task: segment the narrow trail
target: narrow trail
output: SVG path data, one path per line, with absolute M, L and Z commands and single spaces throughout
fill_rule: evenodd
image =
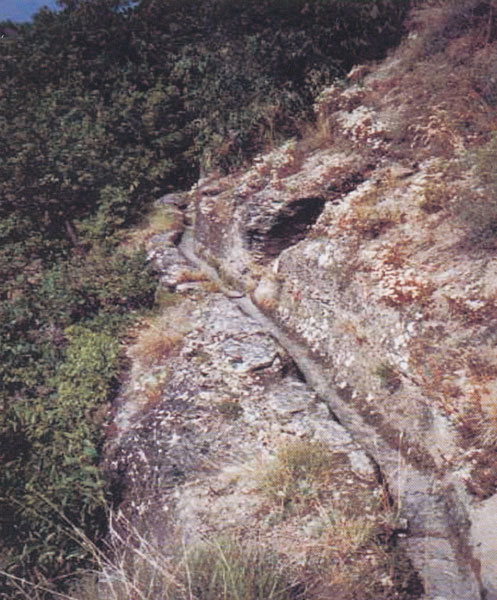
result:
M 482 589 L 478 562 L 472 558 L 471 550 L 465 536 L 468 523 L 464 499 L 459 497 L 463 488 L 458 482 L 444 479 L 420 471 L 408 463 L 398 450 L 394 450 L 379 435 L 348 403 L 341 399 L 327 379 L 324 367 L 309 356 L 307 348 L 291 339 L 270 319 L 257 308 L 248 296 L 227 286 L 220 278 L 216 270 L 196 255 L 194 238 L 192 229 L 187 227 L 177 248 L 185 258 L 219 285 L 224 294 L 246 314 L 263 326 L 289 354 L 303 375 L 307 383 L 318 395 L 336 418 L 352 435 L 378 466 L 401 517 L 408 522 L 408 534 L 402 541 L 424 584 L 426 600 L 495 600 Z

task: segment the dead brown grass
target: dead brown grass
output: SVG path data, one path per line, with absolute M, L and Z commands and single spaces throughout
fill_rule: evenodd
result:
M 203 282 L 208 281 L 207 275 L 200 270 L 196 269 L 184 269 L 177 278 L 177 282 L 180 283 L 199 282 Z
M 174 311 L 168 311 L 159 317 L 151 320 L 145 328 L 139 333 L 136 341 L 130 348 L 128 353 L 131 359 L 138 362 L 141 366 L 147 368 L 158 364 L 166 359 L 174 352 L 178 349 L 187 329 L 185 321 L 175 319 L 173 315 Z

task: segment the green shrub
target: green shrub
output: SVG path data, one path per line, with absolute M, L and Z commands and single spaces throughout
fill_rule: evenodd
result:
M 497 158 L 497 136 L 493 135 L 487 143 L 469 155 L 468 162 L 480 184 L 479 189 L 475 190 L 467 190 L 465 194 L 461 192 L 454 200 L 452 207 L 454 215 L 468 230 L 471 243 L 485 246 L 489 244 L 493 247 L 497 236 L 497 175 L 495 171 L 495 162 Z
M 12 436 L 13 432 L 21 442 L 10 459 L 3 462 L 1 477 L 3 494 L 1 498 L 2 510 L 12 518 L 3 528 L 3 540 L 11 543 L 6 550 L 12 561 L 11 567 L 14 573 L 29 573 L 34 569 L 40 576 L 53 579 L 69 572 L 84 561 L 85 551 L 68 533 L 67 523 L 73 523 L 94 536 L 105 528 L 106 485 L 97 464 L 102 440 L 102 426 L 108 413 L 109 401 L 119 373 L 120 344 L 114 337 L 102 332 L 98 333 L 82 326 L 71 326 L 65 332 L 68 342 L 64 359 L 53 381 L 54 392 L 47 398 L 19 398 L 7 414 L 2 415 L 0 433 Z
M 116 389 L 121 366 L 119 337 L 125 322 L 129 323 L 133 310 L 153 303 L 155 284 L 142 253 L 132 254 L 96 246 L 87 256 L 77 255 L 37 275 L 37 284 L 18 288 L 19 295 L 14 301 L 0 303 L 2 336 L 0 344 L 0 355 L 6 360 L 0 366 L 0 371 L 4 376 L 0 390 L 0 460 L 1 512 L 7 517 L 2 523 L 3 562 L 11 573 L 27 577 L 31 584 L 41 582 L 50 589 L 58 578 L 65 577 L 89 558 L 86 552 L 68 533 L 67 522 L 73 523 L 96 540 L 105 530 L 105 507 L 109 501 L 106 483 L 98 465 L 109 404 Z M 15 589 L 7 579 L 0 587 L 0 597 L 15 598 Z

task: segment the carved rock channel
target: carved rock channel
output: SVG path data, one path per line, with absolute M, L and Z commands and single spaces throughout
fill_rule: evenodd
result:
M 309 355 L 308 348 L 291 339 L 270 319 L 255 306 L 248 296 L 233 300 L 248 315 L 256 321 L 286 349 L 304 376 L 307 383 L 326 404 L 353 438 L 377 464 L 385 477 L 392 495 L 396 500 L 402 516 L 409 522 L 409 535 L 405 541 L 408 552 L 422 580 L 427 600 L 457 599 L 468 600 L 490 598 L 482 589 L 478 561 L 474 559 L 469 543 L 465 538 L 470 524 L 464 502 L 460 502 L 456 488 L 451 481 L 438 479 L 436 475 L 428 475 L 415 468 L 397 451 L 387 444 L 374 428 L 343 399 L 327 378 L 325 368 Z M 180 247 L 183 254 L 211 277 L 219 281 L 217 274 L 213 268 L 197 257 L 194 251 L 194 240 L 190 231 L 183 236 Z
M 462 160 L 472 141 L 465 137 L 446 160 L 456 168 L 449 173 L 435 146 L 419 153 L 401 152 L 390 134 L 391 123 L 405 118 L 405 89 L 398 82 L 398 58 L 393 57 L 377 67 L 358 84 L 331 87 L 318 100 L 316 111 L 333 133 L 324 145 L 299 147 L 298 142 L 289 142 L 259 158 L 245 172 L 201 181 L 190 193 L 195 215 L 191 259 L 196 255 L 215 269 L 223 283 L 245 296 L 238 303 L 285 347 L 311 386 L 365 451 L 378 463 L 411 528 L 406 543 L 424 583 L 426 598 L 497 600 L 497 538 L 490 533 L 497 489 L 496 383 L 497 264 L 495 254 L 477 244 L 458 214 L 457 198 L 469 198 L 478 183 L 470 172 L 461 177 Z M 305 228 L 292 207 L 304 215 L 306 201 L 312 211 L 316 197 L 325 200 L 316 219 L 308 219 Z M 431 107 L 426 108 L 420 128 L 429 128 Z M 395 93 L 383 95 L 378 93 L 386 81 Z M 433 194 L 444 202 L 429 205 Z M 284 224 L 285 243 L 281 241 L 280 224 Z M 297 227 L 292 237 L 292 217 Z M 188 247 L 188 235 L 181 246 Z
M 242 527 L 243 513 L 254 517 L 252 529 L 264 529 L 255 488 L 241 468 L 256 456 L 275 457 L 277 444 L 290 437 L 344 441 L 351 481 L 357 481 L 359 465 L 382 474 L 374 485 L 388 492 L 408 527 L 406 538 L 399 538 L 421 578 L 425 600 L 497 600 L 497 537 L 493 535 L 497 486 L 495 394 L 497 389 L 496 327 L 497 261 L 489 252 L 468 247 L 468 232 L 453 215 L 453 198 L 464 197 L 475 184 L 470 175 L 452 180 L 439 157 L 421 152 L 415 162 L 399 157 L 388 126 L 403 116 L 394 96 L 378 94 L 378 85 L 390 77 L 395 87 L 397 68 L 394 56 L 360 82 L 343 89 L 333 85 L 316 108 L 333 131 L 333 140 L 304 152 L 294 140 L 257 159 L 247 172 L 202 180 L 175 206 L 188 207 L 188 222 L 194 225 L 183 234 L 178 248 L 162 246 L 159 238 L 153 254 L 163 270 L 162 284 L 188 297 L 170 317 L 171 322 L 189 321 L 180 346 L 165 362 L 133 378 L 126 397 L 146 396 L 146 386 L 162 387 L 153 406 L 139 407 L 134 419 L 125 408 L 113 466 L 122 471 L 131 497 L 139 497 L 145 481 L 155 480 L 154 501 L 165 502 L 171 519 L 162 538 L 172 540 L 223 531 L 215 511 L 232 511 L 229 527 Z M 310 539 L 299 524 L 296 530 L 280 529 L 272 541 L 281 549 L 291 539 Z M 219 288 L 206 294 L 209 284 L 181 275 L 193 266 Z M 223 400 L 241 417 L 231 422 L 215 417 Z M 459 165 L 469 139 L 453 150 L 454 166 Z M 141 499 L 132 510 L 151 513 Z M 241 342 L 245 330 L 251 351 Z M 444 201 L 430 206 L 433 194 Z M 292 402 L 288 390 L 299 390 Z M 225 440 L 234 441 L 226 453 Z
M 120 512 L 166 554 L 174 556 L 183 545 L 190 546 L 225 535 L 237 534 L 248 544 L 255 542 L 275 552 L 294 567 L 315 560 L 326 543 L 321 538 L 330 526 L 329 518 L 342 507 L 364 527 L 373 522 L 387 548 L 406 535 L 406 523 L 388 507 L 392 502 L 377 464 L 340 423 L 319 394 L 307 382 L 291 356 L 279 341 L 269 322 L 243 297 L 222 286 L 214 273 L 192 253 L 191 232 L 185 233 L 179 248 L 164 244 L 160 234 L 152 242 L 151 257 L 159 269 L 163 285 L 182 301 L 162 311 L 171 321 L 171 328 L 181 329 L 183 337 L 175 351 L 144 366 L 135 359 L 127 385 L 122 389 L 115 421 L 118 433 L 106 449 L 107 463 L 123 490 Z M 305 498 L 313 489 L 303 489 L 303 505 L 271 501 L 260 491 L 261 481 L 281 449 L 299 444 L 316 444 L 333 457 L 333 466 L 326 476 L 327 482 L 308 502 Z M 378 567 L 373 554 L 358 555 L 364 578 L 371 578 L 371 586 L 385 586 L 381 597 L 398 598 L 397 578 L 406 578 L 402 586 L 414 598 L 420 597 L 420 583 L 403 550 L 397 550 L 396 569 Z M 322 581 L 312 597 L 327 597 L 336 593 Z M 197 272 L 197 280 L 184 283 L 184 274 Z

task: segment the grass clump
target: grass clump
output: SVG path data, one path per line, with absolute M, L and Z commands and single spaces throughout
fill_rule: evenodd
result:
M 454 198 L 451 204 L 453 217 L 467 230 L 468 240 L 472 246 L 479 246 L 485 248 L 494 248 L 497 241 L 497 176 L 495 172 L 495 162 L 497 158 L 497 136 L 493 133 L 487 142 L 468 153 L 462 163 L 472 170 L 471 186 L 465 185 Z
M 263 474 L 258 482 L 259 488 L 265 495 L 283 507 L 287 507 L 290 503 L 295 506 L 307 503 L 310 499 L 317 499 L 321 490 L 330 477 L 332 468 L 336 462 L 332 452 L 322 442 L 300 440 L 295 442 L 285 444 L 279 450 L 274 461 Z
M 91 549 L 96 567 L 96 572 L 85 571 L 71 592 L 60 596 L 64 600 L 304 600 L 303 587 L 291 576 L 290 571 L 275 553 L 263 546 L 250 541 L 244 544 L 239 537 L 233 536 L 198 542 L 189 547 L 183 547 L 176 557 L 169 556 L 160 548 L 146 539 L 128 523 L 113 524 L 111 518 L 111 532 L 105 548 L 101 549 L 92 544 L 86 537 L 82 536 L 79 543 Z M 29 598 L 37 598 L 35 588 Z
M 304 597 L 297 583 L 291 581 L 278 557 L 263 547 L 242 543 L 234 538 L 206 544 L 195 549 L 187 559 L 190 576 L 189 587 L 197 600 L 238 600 L 242 599 L 259 600 L 294 600 Z
M 384 498 L 350 472 L 347 458 L 343 454 L 334 452 L 321 442 L 303 440 L 282 445 L 273 462 L 265 469 L 259 480 L 259 490 L 284 511 L 270 515 L 271 538 L 277 540 L 285 547 L 289 536 L 301 536 L 301 546 L 294 551 L 298 556 L 297 578 L 308 599 L 367 600 L 396 600 L 420 597 L 422 587 L 409 561 L 396 546 L 394 530 L 398 527 L 396 517 L 384 503 Z
M 394 366 L 387 362 L 381 362 L 378 366 L 375 371 L 376 376 L 380 379 L 381 386 L 392 392 L 396 391 L 400 387 L 401 383 L 400 375 L 397 370 Z
M 494 169 L 497 158 L 497 137 L 494 133 L 489 141 L 477 150 L 473 152 L 470 158 L 476 176 L 482 187 L 479 193 L 471 193 L 471 197 L 459 197 L 456 203 L 455 209 L 459 218 L 469 229 L 473 240 L 479 238 L 483 241 L 496 238 L 497 234 L 497 174 Z
M 152 320 L 147 327 L 140 333 L 136 343 L 130 348 L 129 355 L 143 367 L 147 368 L 158 364 L 172 354 L 179 346 L 184 336 L 185 332 L 180 323 L 174 323 L 165 315 Z
M 228 421 L 232 421 L 236 420 L 241 417 L 243 413 L 243 409 L 239 402 L 235 400 L 229 398 L 225 398 L 220 401 L 217 405 L 217 409 L 224 419 Z

